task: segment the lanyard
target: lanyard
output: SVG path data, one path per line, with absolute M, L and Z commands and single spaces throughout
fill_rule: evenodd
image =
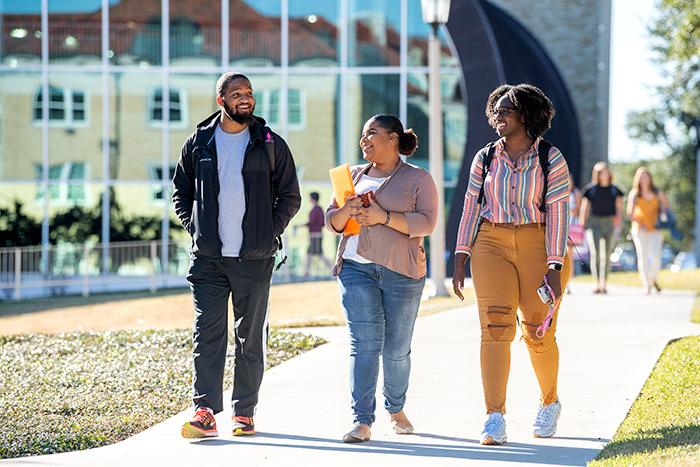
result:
M 554 299 L 555 295 L 545 275 L 544 279 L 544 283 L 550 295 L 553 299 L 549 305 L 549 309 L 547 314 L 542 324 L 537 328 L 536 333 L 537 338 L 543 338 L 548 329 L 551 325 L 553 318 L 554 313 L 560 300 Z

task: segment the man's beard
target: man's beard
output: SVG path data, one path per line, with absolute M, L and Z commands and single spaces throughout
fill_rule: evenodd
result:
M 223 107 L 225 113 L 229 118 L 237 123 L 241 124 L 245 124 L 249 122 L 253 119 L 253 112 L 256 106 L 252 105 L 250 113 L 242 114 L 237 113 L 235 110 L 228 106 L 228 104 L 224 102 Z

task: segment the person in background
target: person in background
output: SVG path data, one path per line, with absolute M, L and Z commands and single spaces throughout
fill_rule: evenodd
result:
M 590 267 L 596 286 L 593 291 L 594 294 L 607 294 L 607 276 L 609 272 L 610 257 L 613 247 L 615 231 L 621 228 L 623 208 L 623 192 L 613 184 L 613 177 L 607 163 L 600 161 L 593 165 L 591 182 L 582 189 L 582 201 L 579 216 L 579 222 L 585 226 L 587 242 L 590 250 Z
M 344 235 L 339 245 L 334 273 L 338 278 L 341 303 L 345 313 L 350 337 L 350 387 L 354 427 L 342 438 L 347 444 L 370 440 L 370 428 L 375 420 L 375 395 L 381 357 L 383 363 L 385 408 L 388 412 L 394 433 L 411 434 L 414 428 L 403 410 L 409 385 L 411 341 L 427 272 L 424 238 L 434 230 L 437 218 L 437 189 L 430 173 L 414 165 L 403 162 L 399 155 L 411 156 L 417 148 L 417 136 L 410 129 L 405 131 L 400 120 L 392 115 L 380 114 L 372 117 L 364 125 L 359 142 L 366 164 L 353 167 L 351 173 L 356 193 L 348 197 L 342 208 L 334 198 L 326 213 L 325 224 L 333 232 L 341 235 L 350 217 L 356 219 L 361 227 L 358 235 Z M 360 195 L 366 195 L 367 205 Z
M 581 191 L 576 187 L 572 172 L 569 174 L 569 187 L 570 191 L 569 200 L 569 215 L 570 237 L 572 230 L 572 226 L 579 226 L 579 216 L 581 201 Z M 567 251 L 569 258 L 574 258 L 574 249 L 575 245 L 571 242 L 567 242 Z M 574 278 L 576 268 L 572 266 L 568 284 Z M 567 285 L 567 294 L 571 293 L 571 288 Z
M 656 188 L 650 171 L 645 167 L 639 167 L 634 175 L 633 186 L 628 198 L 627 213 L 632 222 L 631 232 L 637 255 L 637 264 L 641 280 L 647 294 L 651 293 L 652 285 L 658 292 L 662 292 L 658 282 L 658 274 L 661 264 L 661 253 L 663 242 L 663 236 L 661 231 L 655 228 L 661 212 L 669 208 L 669 204 L 665 194 Z
M 325 275 L 331 271 L 332 265 L 328 258 L 323 255 L 322 244 L 323 237 L 322 232 L 324 225 L 324 214 L 323 210 L 319 205 L 319 193 L 315 192 L 310 192 L 310 200 L 313 206 L 309 213 L 308 222 L 303 225 L 309 229 L 309 246 L 305 263 L 304 276 L 309 277 L 313 259 L 316 258 L 322 262 L 325 267 Z

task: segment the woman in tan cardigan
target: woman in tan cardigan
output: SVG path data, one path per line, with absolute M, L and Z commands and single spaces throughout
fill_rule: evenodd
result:
M 410 130 L 405 131 L 399 119 L 391 115 L 376 115 L 365 123 L 360 141 L 363 156 L 369 163 L 353 167 L 352 174 L 356 194 L 349 197 L 341 209 L 335 199 L 326 212 L 326 227 L 340 235 L 349 219 L 355 218 L 362 226 L 358 235 L 344 236 L 339 245 L 334 274 L 338 276 L 341 299 L 350 332 L 350 382 L 354 427 L 343 438 L 343 442 L 362 442 L 370 439 L 370 427 L 375 420 L 375 397 L 380 355 L 383 362 L 385 407 L 389 414 L 394 431 L 399 434 L 413 433 L 413 427 L 403 411 L 410 372 L 410 345 L 426 274 L 426 259 L 423 238 L 431 233 L 435 225 L 438 207 L 435 183 L 427 171 L 402 161 L 399 154 L 412 155 L 417 147 L 417 136 Z M 359 195 L 367 195 L 365 205 Z

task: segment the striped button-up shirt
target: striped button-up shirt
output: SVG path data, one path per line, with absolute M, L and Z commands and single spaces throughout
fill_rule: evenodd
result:
M 486 152 L 481 150 L 473 159 L 457 239 L 455 253 L 471 254 L 471 250 L 481 217 L 493 223 L 507 223 L 519 224 L 542 223 L 546 224 L 546 247 L 548 264 L 558 263 L 563 264 L 568 233 L 569 173 L 567 163 L 558 148 L 552 147 L 549 152 L 549 164 L 548 187 L 545 200 L 546 206 L 546 213 L 539 211 L 544 185 L 544 175 L 540 167 L 537 146 L 541 138 L 538 138 L 528 152 L 514 162 L 508 157 L 502 138 L 497 143 L 484 185 L 484 199 L 481 207 L 477 204 L 483 176 L 483 162 Z

